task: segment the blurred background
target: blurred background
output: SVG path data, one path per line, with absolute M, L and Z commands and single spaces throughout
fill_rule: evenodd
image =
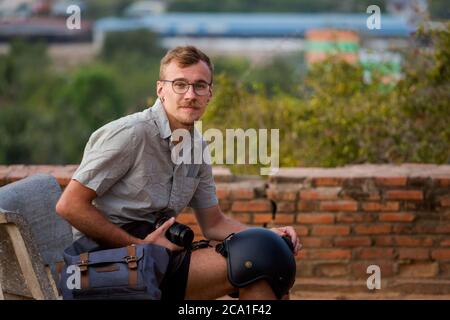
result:
M 198 0 L 160 0 L 148 1 L 114 0 L 67 1 L 55 0 L 0 0 L 0 164 L 76 164 L 80 162 L 84 146 L 92 132 L 109 121 L 151 106 L 155 100 L 155 83 L 158 77 L 160 59 L 168 49 L 178 45 L 196 45 L 212 57 L 215 67 L 215 95 L 204 117 L 203 131 L 209 128 L 280 128 L 280 166 L 336 166 L 360 163 L 450 163 L 450 2 L 443 0 L 281 0 L 223 0 L 219 2 Z M 70 15 L 66 9 L 75 3 L 81 10 L 81 29 L 67 29 L 66 22 Z M 368 29 L 367 22 L 371 15 L 365 11 L 369 5 L 378 5 L 381 10 L 381 29 Z M 259 173 L 257 166 L 230 166 L 234 173 Z

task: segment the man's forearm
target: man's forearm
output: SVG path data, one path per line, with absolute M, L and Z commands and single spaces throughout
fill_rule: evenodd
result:
M 142 240 L 135 238 L 119 227 L 110 222 L 99 210 L 92 205 L 81 205 L 83 206 L 74 207 L 62 216 L 73 226 L 78 230 L 90 238 L 91 238 L 100 244 L 109 247 L 120 247 L 135 244 L 142 243 Z
M 228 236 L 232 233 L 236 233 L 245 230 L 249 227 L 237 221 L 224 216 L 222 219 L 211 228 L 208 231 L 205 235 L 208 239 L 213 240 L 222 241 Z

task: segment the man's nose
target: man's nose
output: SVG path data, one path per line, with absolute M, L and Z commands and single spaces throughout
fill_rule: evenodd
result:
M 194 90 L 194 86 L 193 85 L 189 85 L 188 90 L 185 94 L 185 98 L 189 98 L 192 99 L 196 98 L 196 94 Z

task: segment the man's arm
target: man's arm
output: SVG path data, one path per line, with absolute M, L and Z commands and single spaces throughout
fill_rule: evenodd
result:
M 234 233 L 245 230 L 249 227 L 243 224 L 224 215 L 218 204 L 213 206 L 208 208 L 202 209 L 194 208 L 195 214 L 203 234 L 207 239 L 221 241 L 225 239 L 229 234 Z
M 154 243 L 173 251 L 182 249 L 169 241 L 165 236 L 166 232 L 174 222 L 175 220 L 171 219 L 162 224 L 158 229 L 151 233 L 143 240 L 132 236 L 122 229 L 109 221 L 96 207 L 92 205 L 92 200 L 97 196 L 96 192 L 92 190 L 75 180 L 71 180 L 58 202 L 56 206 L 56 212 L 78 230 L 98 243 L 107 247 L 121 247 L 133 244 L 137 244 Z
M 249 227 L 224 215 L 219 206 L 220 205 L 216 205 L 205 209 L 194 209 L 196 217 L 204 236 L 208 239 L 222 241 L 230 234 L 245 230 Z M 290 226 L 285 227 L 279 227 L 269 229 L 281 236 L 286 236 L 290 238 L 294 248 L 294 255 L 298 253 L 302 246 L 294 228 Z
M 56 206 L 56 212 L 73 226 L 81 232 L 99 243 L 108 247 L 120 247 L 129 245 L 142 243 L 142 240 L 135 238 L 119 227 L 110 222 L 96 207 L 92 205 L 92 200 L 97 197 L 96 192 L 92 190 L 75 180 L 71 180 L 63 193 Z

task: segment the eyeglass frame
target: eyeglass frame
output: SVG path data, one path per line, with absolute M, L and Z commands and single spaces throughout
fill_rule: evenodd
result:
M 189 82 L 183 79 L 168 80 L 164 79 L 160 79 L 157 81 L 166 82 L 170 82 L 172 85 L 172 89 L 175 94 L 181 94 L 179 95 L 185 94 L 189 91 L 189 87 L 192 86 L 193 88 L 194 93 L 199 96 L 205 96 L 209 93 L 204 93 L 206 94 L 202 95 L 198 94 L 196 90 L 194 85 L 197 83 L 201 82 L 207 84 L 208 86 L 208 92 L 211 89 L 212 81 L 209 83 L 205 81 L 201 80 L 193 83 L 189 83 Z M 176 81 L 180 81 L 185 82 L 188 86 L 187 85 L 187 89 L 185 92 L 181 93 L 176 92 L 174 88 L 174 84 Z

